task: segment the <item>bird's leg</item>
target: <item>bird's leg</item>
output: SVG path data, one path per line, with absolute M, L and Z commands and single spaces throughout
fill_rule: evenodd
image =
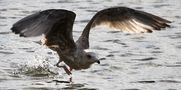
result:
M 58 65 L 57 67 L 63 68 L 65 71 L 69 76 L 69 81 L 72 82 L 72 72 L 71 74 L 72 69 L 69 70 L 65 65 L 60 66 Z
M 72 74 L 68 75 L 70 76 L 69 79 L 70 82 L 72 82 Z M 72 69 L 72 68 L 70 67 L 69 69 L 71 73 Z
M 60 62 L 62 62 L 62 60 L 60 60 L 57 62 L 58 63 L 54 65 L 58 67 L 59 67 Z
M 56 65 L 57 67 L 62 68 L 63 68 L 65 72 L 69 75 L 69 81 L 72 82 L 72 72 L 71 74 L 72 68 L 68 69 L 66 65 L 59 65 L 61 61 L 62 62 L 60 59 Z
M 68 69 L 66 65 L 59 65 L 60 62 L 59 61 L 56 65 L 57 67 L 62 68 L 63 68 L 68 75 L 71 75 L 72 74 L 70 70 Z

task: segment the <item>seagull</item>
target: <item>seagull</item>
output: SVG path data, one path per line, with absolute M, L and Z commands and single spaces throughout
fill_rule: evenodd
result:
M 11 29 L 15 34 L 19 34 L 20 37 L 33 37 L 42 35 L 44 36 L 42 40 L 41 40 L 44 46 L 45 45 L 49 48 L 57 53 L 59 57 L 59 60 L 56 66 L 64 69 L 67 74 L 69 75 L 73 74 L 70 72 L 74 69 L 75 70 L 88 69 L 92 64 L 96 63 L 100 64 L 100 60 L 96 57 L 95 53 L 86 51 L 89 47 L 89 34 L 91 29 L 97 26 L 103 25 L 123 32 L 136 33 L 150 33 L 154 31 L 155 30 L 159 31 L 163 28 L 170 27 L 169 23 L 171 23 L 172 22 L 152 14 L 142 11 L 126 7 L 113 7 L 105 9 L 101 10 L 95 14 L 85 27 L 82 33 L 76 42 L 73 39 L 73 33 L 72 35 L 73 26 L 76 15 L 74 12 L 68 10 L 62 9 L 49 9 L 32 14 L 18 21 L 14 24 L 13 25 Z M 59 64 L 62 63 L 66 63 L 62 65 Z M 70 78 L 70 83 L 72 80 L 72 78 Z

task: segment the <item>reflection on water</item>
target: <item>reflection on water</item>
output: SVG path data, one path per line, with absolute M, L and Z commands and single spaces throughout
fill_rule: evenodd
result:
M 181 37 L 180 26 L 181 22 L 180 18 L 181 12 L 179 13 L 181 1 L 179 0 L 83 0 L 33 0 L 28 0 L 24 1 L 20 0 L 0 0 L 0 75 L 0 89 L 3 90 L 9 89 L 38 90 L 55 90 L 59 89 L 76 90 L 108 90 L 112 89 L 117 90 L 181 90 L 181 73 L 180 71 L 181 67 Z M 77 39 L 86 24 L 96 12 L 102 9 L 113 6 L 126 6 L 156 14 L 172 21 L 172 27 L 162 31 L 155 32 L 151 34 L 129 34 L 116 31 L 107 30 L 107 28 L 96 28 L 91 32 L 90 39 L 91 49 L 98 54 L 101 61 L 100 65 L 95 64 L 90 69 L 78 71 L 73 71 L 73 83 L 67 83 L 69 76 L 67 76 L 63 70 L 54 66 L 58 60 L 56 53 L 43 46 L 39 45 L 40 37 L 30 38 L 20 38 L 16 35 L 12 34 L 10 30 L 12 24 L 23 17 L 38 11 L 53 8 L 58 8 L 72 10 L 77 14 L 74 27 L 74 38 Z

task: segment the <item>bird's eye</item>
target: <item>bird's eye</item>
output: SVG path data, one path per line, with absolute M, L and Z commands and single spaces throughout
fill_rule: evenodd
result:
M 92 56 L 88 54 L 87 56 L 90 60 L 91 57 Z

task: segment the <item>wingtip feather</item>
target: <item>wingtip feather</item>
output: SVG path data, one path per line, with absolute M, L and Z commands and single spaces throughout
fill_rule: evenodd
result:
M 14 32 L 15 34 L 19 34 L 20 33 L 17 28 L 13 27 L 11 28 L 12 32 Z

